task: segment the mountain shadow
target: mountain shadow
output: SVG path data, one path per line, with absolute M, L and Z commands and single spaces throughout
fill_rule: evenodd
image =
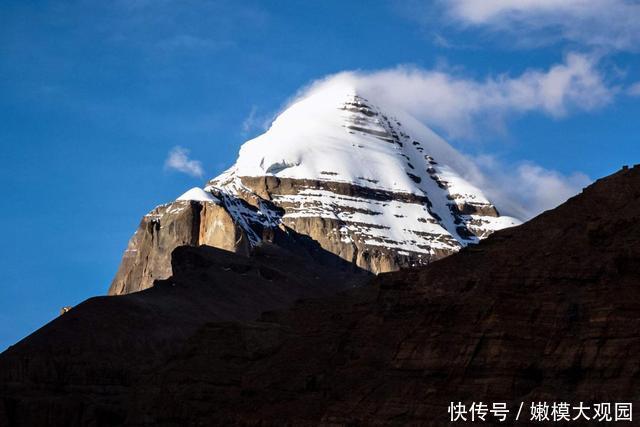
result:
M 640 395 L 640 169 L 637 165 L 597 181 L 576 197 L 518 227 L 499 231 L 477 245 L 425 267 L 378 275 L 370 284 L 336 294 L 299 301 L 287 309 L 263 313 L 257 321 L 207 321 L 212 314 L 193 313 L 216 303 L 216 296 L 203 289 L 216 279 L 222 293 L 239 286 L 251 297 L 269 283 L 300 283 L 310 272 L 290 258 L 255 260 L 230 256 L 211 265 L 207 249 L 182 248 L 175 253 L 175 280 L 167 280 L 146 292 L 124 296 L 89 300 L 0 355 L 0 419 L 12 425 L 383 425 L 444 425 L 450 422 L 449 403 L 504 402 L 510 411 L 504 424 L 511 425 L 521 403 L 525 408 L 518 424 L 528 425 L 530 402 L 567 402 L 571 405 L 638 401 Z M 188 327 L 176 326 L 171 318 L 191 319 Z M 501 424 L 489 414 L 486 424 Z
M 141 373 L 168 360 L 181 349 L 195 332 L 210 321 L 255 321 L 262 312 L 288 306 L 298 299 L 333 295 L 338 291 L 358 286 L 370 279 L 370 274 L 307 241 L 305 245 L 294 252 L 275 245 L 264 244 L 254 249 L 250 258 L 208 246 L 185 246 L 176 248 L 172 254 L 173 276 L 165 280 L 156 281 L 151 288 L 127 295 L 94 297 L 83 302 L 0 354 L 0 425 L 83 425 L 95 423 L 102 425 L 118 424 L 124 421 L 128 390 Z

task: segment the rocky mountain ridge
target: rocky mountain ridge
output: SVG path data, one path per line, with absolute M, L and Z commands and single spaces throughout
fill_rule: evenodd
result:
M 427 266 L 377 275 L 365 286 L 350 286 L 363 277 L 347 271 L 341 276 L 315 262 L 316 256 L 287 252 L 277 245 L 260 245 L 250 258 L 214 248 L 184 246 L 173 251 L 174 276 L 144 291 L 116 297 L 93 298 L 71 310 L 0 355 L 0 425 L 135 425 L 447 425 L 449 402 L 504 402 L 510 410 L 507 424 L 511 424 L 519 406 L 541 401 L 591 405 L 597 402 L 634 402 L 633 420 L 639 416 L 640 338 L 640 165 L 599 180 L 566 203 L 518 227 L 499 231 L 477 244 Z M 269 311 L 250 321 L 263 307 L 284 304 L 304 294 L 321 298 L 305 299 L 284 310 Z M 345 284 L 351 289 L 329 296 Z
M 390 114 L 349 87 L 330 87 L 313 93 L 294 103 L 277 118 L 268 131 L 243 145 L 236 164 L 224 173 L 208 182 L 204 189 L 194 188 L 172 203 L 158 207 L 144 218 L 130 242 L 109 293 L 115 295 L 149 288 L 154 280 L 167 278 L 171 274 L 169 258 L 172 250 L 181 245 L 209 245 L 245 255 L 264 242 L 285 242 L 300 241 L 295 236 L 306 236 L 327 251 L 363 269 L 376 273 L 396 270 L 402 267 L 424 265 L 453 253 L 469 244 L 473 244 L 497 230 L 519 224 L 519 219 L 501 215 L 485 195 L 458 172 L 473 169 L 472 164 L 431 131 L 410 117 L 398 113 Z

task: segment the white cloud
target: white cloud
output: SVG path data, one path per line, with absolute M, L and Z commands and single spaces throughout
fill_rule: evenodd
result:
M 242 134 L 245 136 L 251 132 L 256 128 L 258 121 L 257 116 L 257 106 L 253 105 L 248 116 L 244 119 L 241 126 Z
M 518 166 L 515 180 L 503 191 L 510 191 L 514 193 L 510 196 L 516 200 L 520 200 L 521 204 L 528 209 L 527 215 L 533 215 L 543 211 L 557 206 L 576 194 L 583 188 L 593 181 L 586 175 L 579 172 L 575 172 L 567 176 L 555 171 L 545 169 L 535 164 L 528 163 Z
M 165 169 L 170 170 L 175 170 L 189 175 L 194 177 L 201 178 L 205 174 L 201 163 L 202 162 L 188 158 L 189 150 L 179 146 L 176 146 L 171 149 L 165 162 Z
M 398 113 L 406 112 L 428 127 L 442 130 L 451 137 L 465 136 L 471 139 L 490 122 L 490 126 L 504 127 L 507 119 L 513 115 L 536 112 L 558 118 L 575 111 L 587 111 L 606 105 L 614 97 L 616 90 L 607 86 L 593 57 L 569 53 L 563 63 L 554 65 L 546 70 L 528 70 L 516 77 L 505 75 L 478 80 L 461 77 L 443 71 L 404 67 L 374 72 L 343 72 L 315 82 L 300 92 L 291 103 L 316 91 L 352 89 L 385 110 Z M 452 151 L 446 161 L 467 179 L 486 193 L 503 214 L 528 219 L 563 202 L 592 181 L 589 177 L 579 172 L 563 174 L 530 162 L 505 163 L 487 155 L 472 157 Z
M 614 97 L 616 89 L 608 86 L 603 75 L 598 68 L 596 59 L 590 56 L 572 53 L 567 55 L 564 62 L 552 66 L 546 70 L 531 69 L 518 76 L 501 75 L 480 80 L 471 79 L 437 70 L 428 70 L 412 67 L 401 67 L 369 73 L 361 72 L 346 72 L 331 76 L 312 85 L 312 89 L 337 79 L 344 80 L 365 93 L 372 93 L 387 106 L 405 111 L 432 127 L 442 130 L 450 137 L 471 136 L 480 126 L 490 125 L 499 130 L 504 124 L 504 120 L 510 115 L 537 112 L 554 117 L 562 117 L 573 111 L 589 111 L 608 104 Z
M 473 26 L 483 26 L 493 30 L 510 32 L 519 35 L 520 41 L 538 44 L 542 41 L 556 41 L 563 39 L 590 46 L 608 49 L 637 51 L 640 43 L 640 4 L 634 0 L 454 0 L 441 1 L 454 21 Z
M 258 114 L 258 109 L 254 104 L 249 113 L 242 122 L 241 127 L 241 135 L 245 137 L 249 136 L 257 131 L 260 132 L 267 130 L 271 123 L 275 118 L 274 113 L 262 114 Z
M 566 175 L 556 171 L 550 170 L 531 162 L 522 162 L 515 165 L 509 165 L 499 161 L 491 156 L 480 156 L 473 161 L 481 171 L 482 175 L 473 177 L 475 184 L 482 188 L 493 203 L 500 209 L 501 213 L 527 220 L 546 210 L 554 208 L 578 193 L 593 181 L 585 173 L 576 172 Z

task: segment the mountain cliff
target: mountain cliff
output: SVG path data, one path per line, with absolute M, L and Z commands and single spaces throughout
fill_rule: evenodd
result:
M 458 253 L 424 267 L 405 269 L 372 277 L 367 286 L 355 286 L 368 277 L 345 271 L 343 276 L 316 263 L 315 257 L 263 243 L 249 258 L 215 248 L 182 246 L 173 252 L 173 276 L 144 291 L 124 296 L 92 298 L 71 310 L 0 355 L 0 425 L 286 425 L 447 425 L 449 402 L 504 402 L 510 410 L 506 424 L 512 424 L 520 403 L 526 404 L 521 423 L 528 424 L 530 402 L 566 402 L 591 406 L 598 402 L 638 402 L 640 386 L 640 287 L 640 165 L 595 182 L 580 195 L 518 227 L 500 231 Z M 321 297 L 299 301 L 288 310 L 268 311 L 256 321 L 249 320 L 266 307 L 280 307 L 300 295 Z M 348 291 L 335 295 L 329 293 L 346 287 Z
M 194 188 L 172 203 L 158 207 L 145 217 L 130 242 L 109 294 L 123 294 L 151 287 L 154 280 L 167 278 L 171 274 L 169 258 L 172 250 L 181 245 L 209 245 L 245 255 L 264 242 L 301 242 L 294 236 L 306 236 L 325 250 L 372 273 L 392 271 L 402 267 L 424 265 L 453 253 L 470 244 L 474 244 L 497 230 L 519 224 L 516 218 L 501 215 L 480 189 L 463 177 L 476 169 L 473 164 L 430 130 L 411 117 L 398 111 L 387 111 L 373 99 L 376 94 L 364 94 L 351 87 L 338 85 L 316 90 L 294 103 L 277 117 L 268 131 L 243 145 L 236 163 L 224 173 L 208 182 L 204 189 Z

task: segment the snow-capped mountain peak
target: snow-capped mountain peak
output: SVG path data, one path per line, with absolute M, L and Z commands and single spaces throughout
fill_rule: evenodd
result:
M 498 215 L 498 211 L 478 187 L 464 177 L 474 170 L 474 165 L 433 132 L 412 117 L 376 102 L 374 94 L 367 94 L 348 85 L 329 85 L 300 98 L 278 116 L 268 131 L 242 145 L 236 164 L 202 188 L 191 189 L 172 203 L 158 207 L 145 217 L 131 240 L 111 289 L 112 294 L 126 293 L 150 287 L 156 279 L 169 277 L 171 253 L 175 247 L 183 245 L 207 245 L 245 254 L 266 242 L 294 247 L 339 263 L 349 262 L 358 267 L 376 273 L 427 263 L 451 254 L 499 229 L 519 224 L 517 219 Z
M 268 131 L 244 144 L 235 165 L 223 175 L 211 181 L 208 189 L 226 192 L 236 195 L 252 192 L 263 195 L 286 212 L 279 219 L 295 230 L 300 230 L 310 217 L 334 221 L 335 229 L 325 231 L 336 233 L 335 240 L 343 243 L 390 249 L 400 254 L 418 254 L 421 259 L 431 259 L 477 241 L 498 229 L 518 224 L 517 219 L 500 215 L 481 190 L 463 178 L 459 171 L 474 167 L 469 161 L 429 129 L 410 116 L 399 111 L 387 112 L 367 96 L 351 87 L 334 86 L 314 92 L 295 102 L 277 117 Z M 257 177 L 277 177 L 278 186 L 264 189 Z

